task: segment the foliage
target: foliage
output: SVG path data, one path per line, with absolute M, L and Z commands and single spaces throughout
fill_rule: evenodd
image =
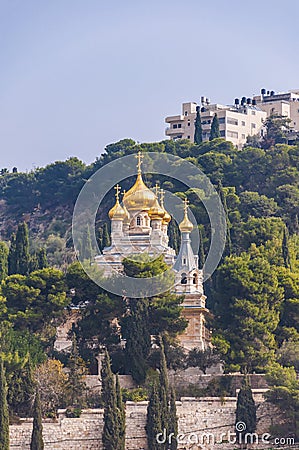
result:
M 42 433 L 43 429 L 42 423 L 42 419 L 41 404 L 40 400 L 39 391 L 37 387 L 33 408 L 33 427 L 30 448 L 30 450 L 42 450 L 44 449 L 44 445 Z
M 242 422 L 246 424 L 245 430 L 240 431 L 236 425 L 236 429 L 240 442 L 240 436 L 243 443 L 243 439 L 246 433 L 255 433 L 257 424 L 256 410 L 256 406 L 253 397 L 252 390 L 246 377 L 238 394 L 237 402 L 236 417 L 236 424 L 238 424 L 238 422 Z
M 198 144 L 202 143 L 202 128 L 200 111 L 200 107 L 197 107 L 196 110 L 195 128 L 194 139 L 194 143 L 196 144 Z
M 1 357 L 0 362 L 0 442 L 1 450 L 9 450 L 9 415 L 7 401 L 7 385 L 5 375 L 5 371 L 3 361 Z
M 4 280 L 8 274 L 8 248 L 5 242 L 0 241 L 0 282 Z
M 203 350 L 199 348 L 195 348 L 191 349 L 188 355 L 187 362 L 187 367 L 199 367 L 203 372 L 205 375 L 208 368 L 216 364 L 221 361 L 220 360 L 219 356 L 215 351 L 215 350 L 210 347 L 208 347 L 204 350 Z
M 211 141 L 215 139 L 220 138 L 219 122 L 218 117 L 216 112 L 213 117 L 212 124 L 211 123 L 211 128 L 210 132 L 209 141 Z
M 73 406 L 80 407 L 84 406 L 86 399 L 86 390 L 87 388 L 84 379 L 86 372 L 84 361 L 80 358 L 77 346 L 76 336 L 73 333 L 72 342 L 72 347 L 68 363 L 68 370 L 69 368 L 66 384 L 65 382 L 64 392 L 66 400 L 68 406 Z

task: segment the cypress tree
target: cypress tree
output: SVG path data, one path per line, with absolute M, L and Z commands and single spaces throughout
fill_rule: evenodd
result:
M 256 430 L 257 419 L 256 416 L 256 406 L 253 397 L 251 388 L 248 381 L 247 377 L 246 377 L 240 390 L 238 394 L 236 414 L 236 431 L 239 437 L 239 442 L 243 442 L 243 437 L 248 433 L 254 433 Z M 238 422 L 242 422 L 246 424 L 246 429 L 242 431 L 238 431 Z
M 16 274 L 17 273 L 17 269 L 16 250 L 16 235 L 13 233 L 10 240 L 10 245 L 8 257 L 8 275 Z
M 42 433 L 43 429 L 42 422 L 42 417 L 41 408 L 40 397 L 38 388 L 37 387 L 36 391 L 33 409 L 33 427 L 30 448 L 30 450 L 42 450 L 44 449 L 44 445 Z
M 163 442 L 162 444 L 158 442 L 157 437 L 158 434 L 163 432 L 161 421 L 161 407 L 159 394 L 158 390 L 157 381 L 155 381 L 152 387 L 149 399 L 147 410 L 147 419 L 146 428 L 147 436 L 148 450 L 159 450 L 163 449 Z
M 4 366 L 2 358 L 0 360 L 0 446 L 1 450 L 9 450 L 9 414 L 7 400 L 7 386 Z
M 40 270 L 48 267 L 48 262 L 45 248 L 40 248 L 37 253 L 38 265 L 38 269 L 40 269 Z
M 102 436 L 102 441 L 104 450 L 123 450 L 123 440 L 120 439 L 120 427 L 118 421 L 120 417 L 120 413 L 116 403 L 121 400 L 117 398 L 116 389 L 114 381 L 114 377 L 111 368 L 110 358 L 106 349 L 101 371 L 102 387 L 102 397 L 104 404 L 104 426 Z
M 198 105 L 196 108 L 195 131 L 194 136 L 194 142 L 195 144 L 199 144 L 202 143 L 203 140 L 202 135 L 202 129 L 200 112 L 200 108 Z
M 119 450 L 125 450 L 125 419 L 126 421 L 124 403 L 123 403 L 120 385 L 119 382 L 119 378 L 117 374 L 116 376 L 116 403 L 118 411 L 117 410 L 118 416 L 118 429 L 119 427 L 118 434 L 119 442 L 118 446 Z
M 232 252 L 232 245 L 230 231 L 231 226 L 229 218 L 227 205 L 225 193 L 222 184 L 220 180 L 218 180 L 217 185 L 217 190 L 225 213 L 226 227 L 226 234 L 225 247 L 223 256 L 230 256 Z
M 86 385 L 83 380 L 84 372 L 84 367 L 79 355 L 75 332 L 72 338 L 72 347 L 69 362 L 69 370 L 68 379 L 66 385 L 66 390 L 70 407 L 71 406 L 82 406 L 84 402 L 84 398 L 86 390 Z
M 108 247 L 109 247 L 111 243 L 109 233 L 108 226 L 106 222 L 105 222 L 103 226 L 103 231 L 102 242 L 103 248 Z
M 82 246 L 82 255 L 83 259 L 87 260 L 91 260 L 93 251 L 92 250 L 92 244 L 89 226 L 88 226 L 86 231 L 84 232 Z
M 220 137 L 219 123 L 217 113 L 215 113 L 215 114 L 212 121 L 210 133 L 209 141 L 213 141 L 212 140 Z
M 139 385 L 144 382 L 146 377 L 148 366 L 147 362 L 151 348 L 151 337 L 149 329 L 149 302 L 147 298 L 143 299 L 130 299 L 130 314 L 123 320 L 122 333 L 126 340 L 125 354 L 127 367 L 133 378 Z
M 178 434 L 178 421 L 176 407 L 176 400 L 174 388 L 172 387 L 170 391 L 170 396 L 169 417 L 169 449 L 172 450 L 177 450 L 178 446 L 177 438 Z
M 180 246 L 180 235 L 178 231 L 178 227 L 175 221 L 172 219 L 169 224 L 168 230 L 169 242 L 169 246 L 173 248 L 175 250 L 176 254 L 178 254 Z
M 0 283 L 8 274 L 8 250 L 7 246 L 4 242 L 0 242 Z
M 198 263 L 199 269 L 202 269 L 205 261 L 205 256 L 204 252 L 203 239 L 202 231 L 199 227 L 199 244 L 198 259 Z
M 289 249 L 289 235 L 287 227 L 285 225 L 283 232 L 282 249 L 282 253 L 285 267 L 287 268 L 291 268 L 291 261 Z
M 23 222 L 23 223 L 19 224 L 16 236 L 16 253 L 17 269 L 17 273 L 23 275 L 27 275 L 29 272 L 30 255 L 29 254 L 29 241 L 28 228 L 27 224 Z

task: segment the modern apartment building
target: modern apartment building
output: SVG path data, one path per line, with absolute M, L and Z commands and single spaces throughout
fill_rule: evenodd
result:
M 268 91 L 265 89 L 261 89 L 261 94 L 253 97 L 253 99 L 260 109 L 266 112 L 268 116 L 272 114 L 276 114 L 281 115 L 288 117 L 291 121 L 289 125 L 292 132 L 299 132 L 299 89 L 290 91 L 283 93 L 276 93 L 273 91 Z
M 219 122 L 220 136 L 231 142 L 240 149 L 246 141 L 247 136 L 251 135 L 261 134 L 263 126 L 263 121 L 267 118 L 267 113 L 259 108 L 253 100 L 249 99 L 243 98 L 241 102 L 236 102 L 234 106 L 226 106 L 218 104 L 210 104 L 209 99 L 201 97 L 201 106 L 198 106 L 196 102 L 183 103 L 181 115 L 167 117 L 165 120 L 169 126 L 166 130 L 166 135 L 173 139 L 188 139 L 193 142 L 195 129 L 194 124 L 196 116 L 197 107 L 200 107 L 203 136 L 204 141 L 209 139 L 211 125 L 213 118 L 216 112 Z

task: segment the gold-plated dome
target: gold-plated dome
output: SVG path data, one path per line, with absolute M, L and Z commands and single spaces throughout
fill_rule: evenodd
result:
M 126 192 L 123 198 L 123 203 L 128 211 L 149 211 L 154 204 L 156 197 L 154 193 L 147 187 L 143 181 L 141 171 L 141 162 L 142 156 L 140 150 L 137 155 L 138 161 L 138 165 L 137 163 L 138 171 L 137 177 L 135 183 L 130 190 Z
M 188 207 L 188 201 L 185 197 L 184 206 L 184 216 L 183 221 L 179 224 L 179 228 L 181 232 L 183 232 L 190 233 L 193 229 L 193 225 L 191 221 L 189 220 L 187 211 Z
M 163 219 L 165 215 L 165 211 L 160 205 L 158 201 L 157 196 L 153 205 L 149 211 L 148 214 L 151 219 Z
M 124 220 L 126 217 L 126 213 L 122 206 L 121 206 L 119 202 L 119 198 L 120 186 L 117 184 L 116 188 L 115 186 L 116 192 L 115 197 L 116 195 L 116 201 L 115 205 L 111 208 L 108 214 L 110 220 Z

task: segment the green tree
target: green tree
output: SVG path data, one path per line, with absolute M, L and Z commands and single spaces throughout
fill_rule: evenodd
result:
M 169 417 L 169 436 L 170 450 L 177 450 L 178 446 L 177 435 L 178 437 L 178 422 L 176 406 L 176 400 L 175 391 L 173 387 L 172 387 L 170 391 L 170 396 Z
M 10 244 L 8 258 L 8 273 L 9 275 L 17 273 L 17 269 L 16 250 L 16 236 L 14 233 L 11 235 Z
M 205 375 L 208 368 L 216 364 L 221 361 L 220 360 L 219 355 L 214 352 L 216 351 L 211 348 L 212 347 L 208 347 L 204 350 L 203 350 L 199 348 L 195 348 L 191 349 L 188 355 L 187 362 L 187 366 L 192 367 L 199 367 L 203 372 Z
M 125 438 L 126 424 L 126 420 L 125 409 L 122 397 L 118 374 L 116 374 L 116 379 L 115 383 L 116 387 L 116 403 L 118 410 L 118 424 L 119 432 L 118 430 L 119 438 L 119 450 L 125 450 Z
M 239 441 L 243 442 L 243 439 L 246 433 L 255 433 L 256 429 L 257 422 L 256 411 L 256 406 L 253 398 L 252 391 L 247 378 L 246 377 L 238 394 L 237 402 L 236 417 L 236 431 L 239 436 Z M 246 427 L 243 431 L 238 431 L 238 423 L 243 422 Z
M 194 142 L 195 144 L 199 144 L 202 143 L 202 128 L 200 111 L 200 107 L 198 105 L 196 108 L 195 131 L 194 136 Z
M 44 449 L 44 445 L 42 433 L 43 429 L 42 423 L 42 419 L 41 406 L 39 392 L 38 388 L 37 387 L 36 391 L 34 403 L 33 408 L 33 427 L 30 448 L 30 450 L 42 450 Z
M 23 223 L 19 224 L 16 235 L 15 248 L 15 253 L 13 257 L 15 259 L 16 271 L 15 273 L 18 273 L 22 275 L 27 275 L 29 272 L 30 257 L 29 250 L 29 241 L 28 228 L 27 224 L 23 222 Z
M 152 387 L 150 395 L 149 400 L 147 411 L 147 421 L 146 426 L 148 449 L 151 450 L 159 450 L 163 449 L 162 444 L 158 442 L 157 437 L 158 434 L 163 432 L 161 421 L 161 412 L 160 399 L 158 389 L 158 384 L 156 380 L 155 380 Z
M 111 364 L 109 355 L 106 349 L 101 371 L 102 387 L 102 395 L 104 406 L 104 426 L 102 436 L 102 441 L 104 450 L 124 450 L 124 413 L 121 402 L 120 398 L 117 394 L 113 374 L 111 368 Z
M 219 122 L 218 118 L 217 113 L 215 113 L 212 121 L 211 128 L 210 132 L 209 141 L 211 141 L 217 138 L 220 138 Z
M 8 274 L 8 250 L 7 245 L 3 242 L 0 241 L 0 282 L 5 279 Z
M 68 377 L 65 388 L 66 392 L 66 395 L 69 406 L 77 406 L 81 407 L 84 405 L 86 394 L 86 384 L 84 380 L 85 372 L 85 368 L 84 361 L 80 357 L 79 352 L 77 346 L 76 336 L 77 335 L 73 334 L 72 341 L 72 347 L 68 365 L 69 370 Z
M 287 142 L 287 132 L 289 129 L 291 120 L 285 116 L 280 115 L 276 114 L 272 114 L 265 120 L 264 125 L 266 129 L 266 133 L 262 141 L 262 146 L 264 149 L 268 149 L 276 144 L 285 143 Z
M 3 363 L 3 359 L 1 357 L 0 362 L 0 444 L 1 450 L 9 450 L 9 414 L 7 402 L 7 386 L 4 367 Z
M 283 232 L 282 249 L 282 253 L 285 267 L 288 269 L 289 268 L 291 268 L 291 261 L 289 245 L 289 235 L 287 227 L 285 225 Z

